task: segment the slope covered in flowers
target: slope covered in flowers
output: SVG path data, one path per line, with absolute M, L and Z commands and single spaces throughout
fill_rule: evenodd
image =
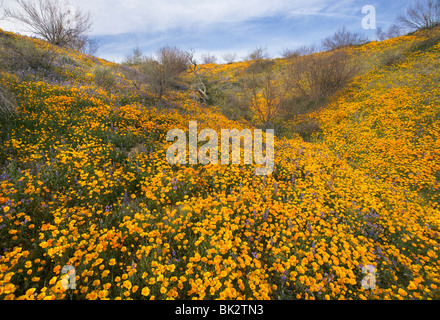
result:
M 324 124 L 324 138 L 327 145 L 339 154 L 364 170 L 371 176 L 386 180 L 395 185 L 420 192 L 421 196 L 432 202 L 432 206 L 439 203 L 440 179 L 440 116 L 439 57 L 440 47 L 438 43 L 427 50 L 416 50 L 431 37 L 438 36 L 439 30 L 435 30 L 420 38 L 402 37 L 400 41 L 406 41 L 413 46 L 403 50 L 401 58 L 391 65 L 378 67 L 356 81 L 347 92 L 317 116 Z M 382 52 L 383 47 L 371 45 L 368 49 L 372 52 Z
M 327 108 L 311 115 L 323 123 L 322 138 L 313 143 L 279 137 L 275 144 L 275 174 L 265 177 L 255 176 L 253 166 L 240 165 L 218 166 L 170 166 L 166 160 L 166 134 L 171 128 L 187 129 L 190 119 L 215 130 L 241 128 L 241 124 L 227 119 L 213 108 L 207 108 L 191 99 L 191 92 L 171 92 L 166 96 L 167 104 L 159 106 L 142 99 L 124 74 L 117 74 L 117 82 L 110 88 L 103 88 L 96 83 L 92 70 L 96 65 L 117 68 L 114 64 L 65 51 L 58 52 L 76 63 L 73 69 L 61 68 L 62 77 L 55 81 L 33 75 L 24 77 L 12 72 L 1 72 L 1 82 L 15 95 L 21 117 L 0 124 L 0 299 L 413 299 L 440 298 L 438 179 L 439 164 L 438 73 L 438 45 L 425 52 L 414 53 L 399 65 L 383 68 L 379 66 L 360 78 Z M 75 266 L 76 290 L 63 290 L 61 269 L 66 265 Z M 363 268 L 372 264 L 377 270 L 376 289 L 362 289 Z M 374 58 L 374 46 L 385 47 L 392 43 L 368 44 L 365 50 Z M 234 65 L 219 67 L 221 72 L 234 72 Z M 401 43 L 411 43 L 417 36 L 400 39 Z

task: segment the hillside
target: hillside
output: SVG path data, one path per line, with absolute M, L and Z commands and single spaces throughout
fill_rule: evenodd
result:
M 440 175 L 439 40 L 440 28 L 349 49 L 350 55 L 362 68 L 346 87 L 331 96 L 325 105 L 272 121 L 274 125 L 283 125 L 275 137 L 275 172 L 267 177 L 255 175 L 254 165 L 170 165 L 166 158 L 168 131 L 177 128 L 188 131 L 188 121 L 197 121 L 200 129 L 266 128 L 269 122 L 264 116 L 271 105 L 266 101 L 254 105 L 264 107 L 259 119 L 252 108 L 235 110 L 233 103 L 240 101 L 239 82 L 253 62 L 202 66 L 211 91 L 225 93 L 207 106 L 195 98 L 189 86 L 169 91 L 159 102 L 146 85 L 140 87 L 130 68 L 6 32 L 0 31 L 2 104 L 11 103 L 18 106 L 17 116 L 0 121 L 0 299 L 419 299 L 440 298 L 440 216 L 439 199 Z M 64 265 L 75 266 L 76 290 L 63 290 L 61 276 Z M 285 76 L 287 61 L 279 58 L 269 65 L 274 71 L 268 83 L 273 84 Z M 369 265 L 377 268 L 375 290 L 365 289 L 361 285 Z M 304 133 L 302 123 L 320 127 Z

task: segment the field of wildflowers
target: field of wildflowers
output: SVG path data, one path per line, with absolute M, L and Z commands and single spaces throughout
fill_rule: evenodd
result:
M 328 107 L 300 117 L 311 117 L 322 125 L 322 131 L 313 142 L 305 142 L 299 137 L 289 138 L 278 137 L 275 144 L 275 172 L 269 176 L 255 176 L 254 166 L 170 165 L 166 159 L 166 132 L 176 128 L 187 130 L 189 121 L 197 121 L 200 129 L 243 128 L 246 124 L 229 120 L 215 107 L 207 108 L 192 98 L 192 93 L 184 90 L 169 92 L 163 104 L 147 103 L 116 64 L 70 51 L 56 49 L 64 64 L 52 70 L 52 77 L 15 70 L 0 71 L 0 82 L 15 96 L 20 117 L 0 123 L 0 299 L 338 299 L 440 299 L 440 214 L 439 201 L 440 171 L 439 44 L 419 47 L 439 29 L 380 42 L 373 42 L 355 49 L 366 64 L 366 71 L 345 90 L 333 98 Z M 249 62 L 227 65 L 209 65 L 212 79 L 234 79 Z M 62 267 L 69 264 L 75 268 L 76 289 L 66 291 L 62 285 Z M 112 86 L 102 86 L 92 71 L 99 66 L 114 69 Z M 368 264 L 377 270 L 376 288 L 364 289 L 361 284 L 366 275 L 363 271 Z M 388 51 L 402 58 L 384 66 L 382 56 Z M 38 40 L 26 39 L 36 46 L 48 46 Z M 20 37 L 2 32 L 2 36 Z

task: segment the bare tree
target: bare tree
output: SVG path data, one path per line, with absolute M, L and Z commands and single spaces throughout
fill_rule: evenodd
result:
M 241 90 L 240 95 L 243 103 L 250 108 L 252 112 L 256 114 L 261 124 L 270 124 L 283 112 L 286 99 L 290 89 L 289 87 L 282 85 L 278 75 L 275 71 L 273 61 L 261 59 L 253 60 L 254 62 L 250 67 L 245 70 L 239 84 Z
M 172 78 L 178 77 L 182 73 L 188 69 L 189 62 L 187 53 L 183 51 L 176 47 L 167 46 L 158 50 L 157 55 L 157 60 L 160 65 L 162 65 L 166 75 Z
M 209 101 L 210 99 L 207 86 L 205 82 L 205 78 L 207 70 L 202 70 L 198 64 L 194 56 L 194 51 L 191 50 L 191 51 L 187 53 L 190 64 L 190 69 L 191 73 L 195 76 L 195 80 L 193 84 L 192 85 L 192 90 L 194 91 L 200 95 L 200 99 L 205 103 Z
M 175 47 L 166 46 L 158 50 L 155 58 L 145 58 L 144 62 L 141 64 L 140 69 L 145 75 L 148 83 L 157 95 L 159 100 L 161 100 L 167 88 L 168 88 L 176 84 L 181 74 L 189 68 L 189 61 L 187 53 Z
M 402 35 L 402 31 L 400 27 L 396 24 L 392 24 L 388 29 L 387 31 L 383 30 L 383 28 L 379 27 L 378 27 L 376 31 L 376 35 L 378 40 L 381 41 L 393 38 L 398 37 Z
M 0 21 L 4 19 L 4 5 L 3 1 L 0 1 Z
M 247 56 L 243 58 L 244 61 L 255 60 L 259 60 L 268 59 L 269 57 L 265 49 L 261 47 L 257 47 L 254 51 L 250 52 Z
M 139 47 L 137 47 L 133 49 L 132 54 L 127 55 L 127 56 L 123 64 L 131 66 L 141 65 L 145 60 L 145 57 Z
M 98 50 L 100 45 L 100 41 L 99 40 L 90 38 L 91 37 L 84 36 L 83 38 L 83 42 L 81 42 L 82 46 L 79 47 L 79 51 L 80 51 L 85 54 L 91 55 L 95 55 L 96 54 Z
M 332 50 L 349 46 L 358 45 L 367 43 L 370 40 L 358 33 L 348 31 L 345 26 L 340 29 L 332 36 L 328 37 L 322 41 L 322 48 L 325 50 Z
M 86 33 L 91 30 L 92 23 L 90 13 L 84 13 L 78 8 L 68 5 L 64 5 L 58 0 L 16 0 L 18 9 L 6 8 L 2 11 L 6 19 L 17 21 L 25 26 L 25 30 L 30 32 L 54 45 L 62 47 L 69 47 L 74 49 L 81 50 L 86 44 Z
M 203 64 L 213 64 L 217 62 L 217 57 L 214 55 L 207 53 L 206 54 L 202 54 L 201 56 Z
M 223 60 L 228 64 L 230 64 L 234 63 L 237 57 L 236 53 L 226 53 L 222 55 Z
M 284 111 L 284 107 L 287 96 L 289 92 L 289 88 L 287 86 L 283 86 L 277 78 L 272 66 L 268 66 L 264 71 L 262 75 L 262 88 L 260 94 L 260 96 L 256 95 L 253 96 L 253 106 L 257 112 L 260 120 L 261 121 L 266 124 L 271 123 Z
M 435 27 L 440 25 L 440 0 L 417 0 L 412 3 L 407 9 L 406 14 L 398 16 L 397 20 L 402 26 L 407 28 L 411 30 L 415 30 L 424 29 Z
M 286 48 L 282 50 L 281 55 L 282 57 L 287 59 L 294 58 L 306 55 L 308 55 L 312 54 L 316 52 L 316 47 L 314 46 L 306 46 L 304 45 L 296 49 L 290 49 Z

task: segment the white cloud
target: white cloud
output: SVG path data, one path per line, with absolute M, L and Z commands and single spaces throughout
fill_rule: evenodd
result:
M 361 11 L 362 5 L 356 4 L 354 0 L 340 0 L 338 1 L 322 1 L 316 4 L 307 6 L 303 6 L 295 10 L 290 11 L 289 14 L 291 16 L 316 16 L 336 18 L 339 17 L 349 17 Z
M 313 44 L 343 25 L 351 29 L 361 28 L 362 7 L 366 4 L 365 0 L 219 0 L 60 0 L 71 4 L 91 13 L 93 18 L 93 28 L 91 35 L 103 41 L 99 52 L 100 56 L 119 61 L 136 46 L 142 47 L 144 53 L 151 54 L 157 48 L 166 44 L 176 45 L 185 49 L 192 47 L 199 53 L 206 52 L 216 53 L 219 59 L 222 53 L 232 51 L 241 57 L 257 46 L 267 46 L 272 55 L 276 55 L 285 47 L 296 47 L 302 44 Z M 384 4 L 378 0 L 371 0 L 370 3 L 378 6 L 378 17 L 394 16 L 397 7 L 403 7 L 402 0 L 390 0 Z M 16 32 L 23 30 L 9 23 L 0 20 L 0 28 Z M 2 0 L 8 7 L 16 0 Z
M 150 33 L 164 32 L 175 29 L 198 29 L 215 27 L 220 24 L 231 25 L 248 21 L 254 19 L 277 16 L 331 15 L 346 11 L 355 0 L 332 1 L 328 0 L 248 0 L 244 1 L 240 0 L 123 0 L 60 0 L 92 13 L 94 24 L 92 35 L 105 35 L 131 33 Z M 1 22 L 0 27 L 11 30 L 17 28 L 9 22 Z M 15 0 L 4 0 L 4 4 L 8 6 L 14 4 Z
M 316 12 L 325 8 L 329 0 L 310 0 L 306 3 L 302 0 L 249 0 L 245 1 L 231 0 L 150 0 L 146 1 L 136 0 L 99 0 L 95 1 L 85 0 L 71 0 L 72 3 L 92 12 L 94 17 L 94 34 L 117 34 L 133 32 L 165 32 L 171 29 L 180 28 L 184 29 L 198 27 L 202 28 L 212 25 L 237 23 L 268 16 L 284 15 L 295 10 L 312 10 Z

